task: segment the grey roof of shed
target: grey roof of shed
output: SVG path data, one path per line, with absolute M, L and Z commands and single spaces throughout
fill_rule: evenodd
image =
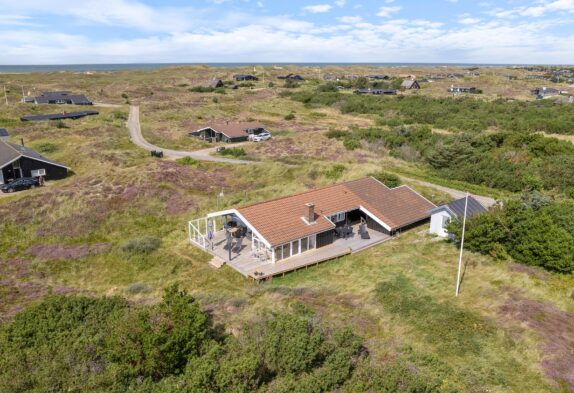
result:
M 36 115 L 22 116 L 20 121 L 44 121 L 52 120 L 75 119 L 79 119 L 79 118 L 91 115 L 98 115 L 99 112 L 91 110 L 90 111 L 68 112 L 52 114 L 40 115 Z
M 464 216 L 465 202 L 466 197 L 463 197 L 447 204 L 439 206 L 431 210 L 431 213 L 444 209 L 446 209 L 457 217 L 461 217 Z M 488 211 L 485 207 L 473 197 L 469 195 L 468 198 L 467 217 L 471 217 L 477 214 L 482 213 Z
M 31 159 L 45 162 L 54 165 L 70 169 L 68 167 L 62 164 L 52 160 L 48 159 L 37 152 L 27 147 L 4 141 L 0 141 L 0 169 L 21 157 L 26 157 Z
M 2 128 L 0 128 L 0 137 L 10 136 L 9 135 L 9 134 L 7 130 L 8 129 Z

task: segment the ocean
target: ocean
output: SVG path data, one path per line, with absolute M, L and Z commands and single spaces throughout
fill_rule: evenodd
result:
M 151 70 L 163 67 L 192 66 L 203 65 L 214 67 L 224 67 L 231 68 L 261 66 L 269 67 L 274 66 L 289 66 L 287 65 L 318 67 L 331 66 L 353 66 L 357 65 L 379 67 L 383 66 L 390 67 L 405 67 L 409 66 L 426 67 L 456 66 L 473 67 L 516 66 L 524 66 L 526 65 L 508 64 L 481 64 L 459 63 L 313 63 L 308 63 L 144 63 L 122 64 L 73 64 L 51 65 L 0 65 L 0 73 L 23 73 L 46 72 L 110 72 L 130 70 Z

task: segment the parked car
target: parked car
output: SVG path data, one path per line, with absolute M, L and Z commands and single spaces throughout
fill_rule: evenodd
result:
M 0 188 L 2 192 L 7 193 L 11 193 L 15 191 L 25 190 L 26 189 L 34 188 L 39 185 L 38 178 L 30 177 L 22 178 L 16 180 L 12 182 L 1 186 Z
M 262 132 L 262 133 L 255 135 L 252 136 L 251 140 L 255 142 L 259 142 L 264 141 L 271 139 L 271 134 L 267 132 Z

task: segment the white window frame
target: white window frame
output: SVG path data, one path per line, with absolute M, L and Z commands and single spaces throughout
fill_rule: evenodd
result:
M 46 176 L 46 170 L 43 168 L 39 169 L 37 169 L 31 170 L 31 177 L 35 177 Z

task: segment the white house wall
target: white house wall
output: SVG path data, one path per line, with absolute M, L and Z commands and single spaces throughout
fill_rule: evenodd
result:
M 445 210 L 441 210 L 431 215 L 429 234 L 434 234 L 440 237 L 447 237 L 448 233 L 445 228 L 443 224 L 453 217 Z

